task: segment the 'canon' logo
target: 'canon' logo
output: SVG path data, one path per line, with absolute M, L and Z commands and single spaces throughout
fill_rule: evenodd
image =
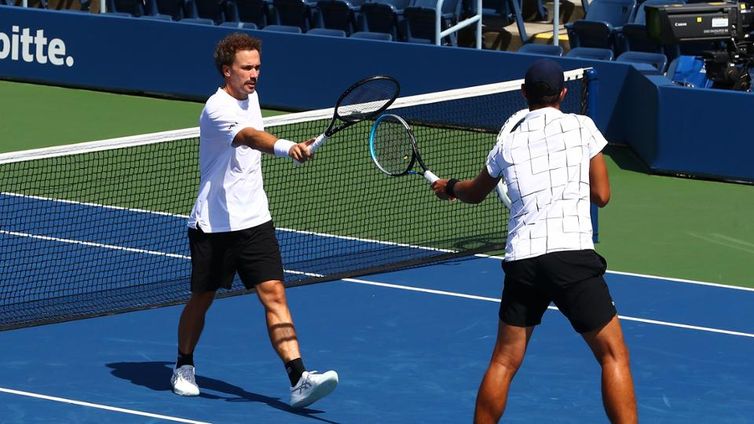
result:
M 65 65 L 72 68 L 75 59 L 71 56 L 66 56 L 66 46 L 64 40 L 57 38 L 53 38 L 48 42 L 43 29 L 36 30 L 35 35 L 31 36 L 31 30 L 27 28 L 20 29 L 19 26 L 11 26 L 11 35 L 0 31 L 0 60 L 9 59 L 13 61 L 17 61 L 21 60 L 28 63 L 35 62 L 41 64 L 45 64 L 49 63 L 56 66 Z

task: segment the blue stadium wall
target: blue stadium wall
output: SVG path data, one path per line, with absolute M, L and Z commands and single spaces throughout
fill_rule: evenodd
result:
M 215 91 L 221 81 L 213 64 L 211 54 L 217 41 L 232 30 L 220 27 L 134 19 L 112 16 L 0 6 L 0 78 L 65 86 L 203 100 Z M 676 87 L 663 77 L 646 77 L 627 64 L 558 58 L 565 70 L 592 65 L 597 71 L 599 82 L 594 119 L 611 143 L 628 144 L 653 171 L 658 172 L 754 182 L 754 167 L 748 162 L 754 151 L 751 124 L 747 119 L 754 107 L 754 95 L 746 93 Z M 392 75 L 401 81 L 403 96 L 521 78 L 526 67 L 539 56 L 503 52 L 399 43 L 392 43 L 259 31 L 248 31 L 263 40 L 263 72 L 259 91 L 264 107 L 291 110 L 304 110 L 331 106 L 338 94 L 352 81 L 377 73 Z

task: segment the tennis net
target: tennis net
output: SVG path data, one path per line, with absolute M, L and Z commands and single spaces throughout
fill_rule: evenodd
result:
M 196 197 L 198 182 L 198 132 L 196 128 L 0 155 L 0 330 L 183 303 L 188 297 L 190 269 L 186 219 Z M 371 163 L 367 141 L 371 122 L 362 122 L 336 134 L 306 166 L 294 167 L 290 161 L 265 155 L 263 165 L 265 185 L 282 252 L 288 287 L 401 268 L 481 252 L 502 250 L 505 239 L 506 210 L 494 195 L 476 206 L 436 200 L 423 177 L 386 177 Z M 439 177 L 470 178 L 479 172 L 504 120 L 525 105 L 519 92 L 521 80 L 397 99 L 389 111 L 401 115 L 413 126 L 424 160 Z M 329 109 L 265 118 L 267 130 L 285 139 L 302 140 L 319 134 L 329 123 L 333 109 Z M 587 113 L 591 80 L 589 70 L 581 69 L 567 72 L 570 94 L 562 107 L 566 112 Z M 231 290 L 218 292 L 219 298 L 246 293 L 238 279 Z

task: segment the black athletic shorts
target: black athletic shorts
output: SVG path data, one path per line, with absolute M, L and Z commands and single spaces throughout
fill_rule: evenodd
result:
M 607 265 L 605 259 L 593 250 L 553 252 L 536 257 L 508 262 L 504 261 L 502 265 L 505 273 L 504 285 L 499 314 L 501 320 L 507 324 L 522 327 L 538 325 L 549 304 L 553 302 L 568 319 L 575 330 L 580 333 L 596 330 L 608 323 L 617 312 L 603 277 Z
M 217 233 L 205 233 L 199 229 L 188 229 L 188 235 L 192 260 L 191 291 L 197 293 L 215 291 L 221 287 L 229 289 L 237 272 L 244 286 L 249 289 L 264 281 L 284 279 L 281 255 L 273 223 L 270 221 L 255 227 L 237 231 Z

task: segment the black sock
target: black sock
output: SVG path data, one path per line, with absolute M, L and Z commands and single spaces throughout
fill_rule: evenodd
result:
M 296 385 L 300 379 L 305 369 L 303 362 L 301 358 L 298 358 L 285 363 L 285 367 L 286 371 L 291 383 L 291 387 Z
M 188 365 L 194 366 L 193 354 L 184 354 L 180 352 L 180 350 L 179 349 L 176 364 L 176 368 L 180 368 L 181 366 Z

